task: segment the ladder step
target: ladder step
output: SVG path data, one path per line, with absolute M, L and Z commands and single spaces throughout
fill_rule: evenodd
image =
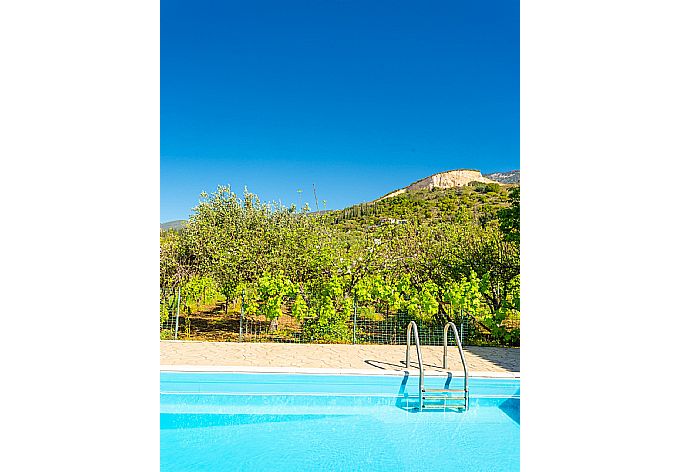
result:
M 426 400 L 444 400 L 459 401 L 463 401 L 466 399 L 463 397 L 451 396 L 427 395 L 423 395 L 422 398 Z
M 464 405 L 454 405 L 450 406 L 450 405 L 446 406 L 442 405 L 425 405 L 422 410 L 428 410 L 426 409 L 433 410 L 431 409 L 436 410 L 455 409 L 465 409 Z
M 463 392 L 466 390 L 462 389 L 436 389 L 426 388 L 422 391 L 427 392 Z

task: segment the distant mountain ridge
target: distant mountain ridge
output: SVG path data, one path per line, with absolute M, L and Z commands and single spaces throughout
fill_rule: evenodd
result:
M 520 184 L 520 169 L 506 172 L 498 172 L 484 175 L 488 178 L 504 184 Z
M 186 224 L 186 220 L 174 220 L 169 222 L 161 223 L 160 225 L 160 229 L 164 231 L 166 230 L 173 229 L 179 229 L 183 228 Z

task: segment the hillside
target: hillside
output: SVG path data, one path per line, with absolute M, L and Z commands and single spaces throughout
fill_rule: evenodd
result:
M 361 229 L 386 223 L 404 223 L 408 221 L 427 222 L 453 221 L 461 217 L 469 215 L 483 222 L 495 219 L 498 210 L 509 205 L 508 194 L 509 189 L 519 184 L 520 170 L 482 175 L 480 170 L 458 169 L 431 175 L 412 183 L 406 187 L 391 192 L 376 200 L 356 205 L 340 210 L 314 212 L 310 214 L 324 214 L 332 218 L 333 222 L 347 229 Z M 174 229 L 181 229 L 187 221 L 177 220 L 161 224 L 161 230 Z
M 473 218 L 483 224 L 496 218 L 499 210 L 509 205 L 508 191 L 515 185 L 501 185 L 497 183 L 472 182 L 468 185 L 445 189 L 439 188 L 411 190 L 371 202 L 355 205 L 342 210 L 332 211 L 333 222 L 344 229 L 353 230 L 390 224 L 404 224 L 412 222 L 428 224 L 457 221 L 463 218 Z
M 463 169 L 458 169 L 435 174 L 416 181 L 404 188 L 396 190 L 385 195 L 378 200 L 389 198 L 411 191 L 420 190 L 446 189 L 466 186 L 472 182 L 489 183 L 499 183 L 499 182 L 483 176 L 479 170 Z

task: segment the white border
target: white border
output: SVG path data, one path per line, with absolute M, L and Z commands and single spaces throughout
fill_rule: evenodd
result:
M 404 370 L 400 371 L 386 370 L 360 369 L 314 368 L 288 367 L 231 366 L 199 365 L 160 365 L 160 372 L 184 372 L 207 373 L 276 373 L 299 374 L 342 375 L 385 376 L 403 376 L 407 375 L 414 376 L 417 370 Z M 506 372 L 476 371 L 469 374 L 468 378 L 497 378 L 520 379 L 520 372 Z M 425 377 L 445 377 L 449 372 L 455 377 L 462 377 L 465 372 L 459 371 L 425 371 Z

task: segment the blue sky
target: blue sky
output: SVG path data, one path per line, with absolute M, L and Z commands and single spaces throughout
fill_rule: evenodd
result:
M 457 168 L 476 168 L 485 173 L 519 169 L 519 4 L 518 0 L 391 1 L 387 0 L 195 1 L 161 1 L 161 221 L 187 218 L 202 191 L 212 192 L 219 184 L 228 184 L 240 194 L 245 186 L 265 200 L 297 203 L 299 189 L 303 189 L 302 200 L 314 205 L 312 185 L 316 184 L 317 196 L 331 209 L 371 200 L 430 174 Z

